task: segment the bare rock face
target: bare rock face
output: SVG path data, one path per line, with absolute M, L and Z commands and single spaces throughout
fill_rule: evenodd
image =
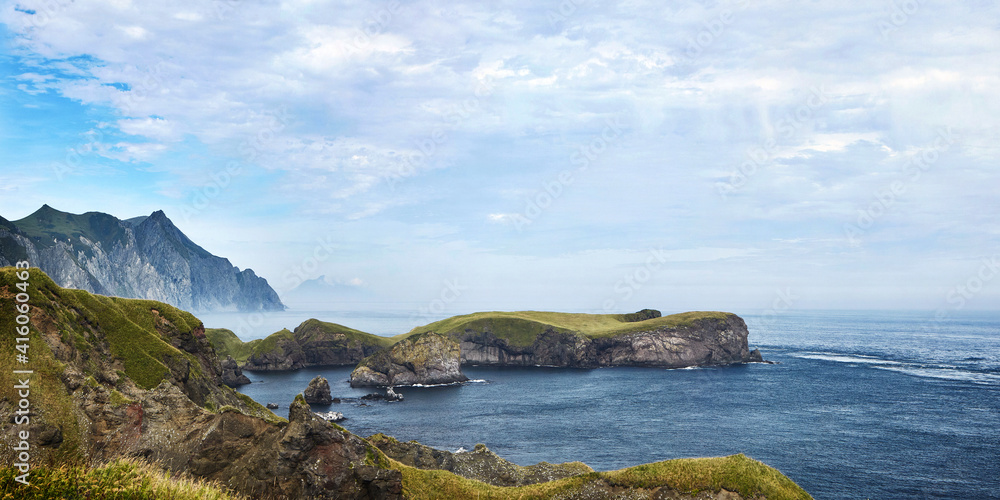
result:
M 321 376 L 318 376 L 311 380 L 308 386 L 305 390 L 303 394 L 306 402 L 310 404 L 316 404 L 327 405 L 332 404 L 332 398 L 329 383 L 327 379 Z
M 60 286 L 81 289 L 101 294 L 161 301 L 187 310 L 202 311 L 246 311 L 283 310 L 284 306 L 276 293 L 265 280 L 249 269 L 240 270 L 224 258 L 213 255 L 190 240 L 159 210 L 148 216 L 122 220 L 108 214 L 93 212 L 78 215 L 62 212 L 45 205 L 37 211 L 18 221 L 0 220 L 0 266 L 8 266 L 23 259 L 42 269 Z
M 692 325 L 681 327 L 663 327 L 606 337 L 590 338 L 580 334 L 549 329 L 538 335 L 530 345 L 516 346 L 486 329 L 470 330 L 454 335 L 460 342 L 462 362 L 474 365 L 513 366 L 550 366 L 571 367 L 646 366 L 677 368 L 692 366 L 710 366 L 762 361 L 759 351 L 750 352 L 747 341 L 748 329 L 741 317 L 728 313 L 724 318 L 706 318 L 695 320 Z
M 121 457 L 139 457 L 171 471 L 217 481 L 247 498 L 402 499 L 402 478 L 371 444 L 314 414 L 301 395 L 292 403 L 287 422 L 223 384 L 220 362 L 198 319 L 163 303 L 94 296 L 86 292 L 61 289 L 35 268 L 31 270 L 31 338 L 45 345 L 32 358 L 36 370 L 31 393 L 40 404 L 30 407 L 32 458 L 40 463 L 76 462 L 96 465 Z M 12 415 L 16 383 L 9 371 L 0 374 L 0 415 Z M 6 310 L 14 310 L 14 270 L 3 267 L 0 271 L 0 305 Z M 0 437 L 9 442 L 20 429 L 12 419 L 0 419 Z M 12 447 L 0 447 L 0 462 L 14 463 Z M 12 332 L 14 317 L 0 314 L 0 326 Z M 0 343 L 13 350 L 4 338 Z
M 384 340 L 378 336 L 354 330 L 340 325 L 309 319 L 301 324 L 292 331 L 284 330 L 267 338 L 273 341 L 270 350 L 252 353 L 242 368 L 252 371 L 274 371 L 295 370 L 310 366 L 328 366 L 357 365 L 362 359 L 375 353 L 382 348 Z
M 459 344 L 445 335 L 430 332 L 413 336 L 362 360 L 351 374 L 351 387 L 428 385 L 447 384 L 469 380 L 460 370 L 461 352 Z
M 230 387 L 236 387 L 252 383 L 246 375 L 244 375 L 238 364 L 231 356 L 227 356 L 224 360 L 220 361 L 220 375 L 223 383 Z
M 383 434 L 377 434 L 366 439 L 391 458 L 411 467 L 433 470 L 445 470 L 466 478 L 481 481 L 495 486 L 514 487 L 553 481 L 594 471 L 590 467 L 580 462 L 553 464 L 543 462 L 530 466 L 519 466 L 500 457 L 481 444 L 476 445 L 473 450 L 454 452 L 438 450 L 413 441 L 404 443 Z

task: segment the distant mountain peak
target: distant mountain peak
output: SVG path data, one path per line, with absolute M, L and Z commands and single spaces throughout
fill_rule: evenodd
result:
M 0 266 L 12 265 L 14 261 L 27 259 L 48 274 L 61 286 L 124 297 L 158 300 L 189 310 L 281 310 L 285 307 L 267 282 L 248 269 L 241 271 L 224 258 L 213 255 L 192 241 L 159 209 L 149 215 L 123 220 L 102 212 L 75 214 L 62 212 L 45 204 L 32 214 L 18 221 L 0 220 Z

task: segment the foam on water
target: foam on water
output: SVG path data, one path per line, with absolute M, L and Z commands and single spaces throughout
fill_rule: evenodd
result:
M 922 377 L 938 379 L 961 381 L 987 385 L 1000 385 L 1000 375 L 968 371 L 956 368 L 941 367 L 877 366 L 875 368 L 883 369 L 918 377 Z
M 804 353 L 790 353 L 791 356 L 801 359 L 817 360 L 851 364 L 868 365 L 873 368 L 892 371 L 912 376 L 946 380 L 962 381 L 990 385 L 1000 385 L 1000 375 L 974 370 L 969 370 L 964 367 L 947 364 L 932 364 L 887 360 L 874 356 L 855 354 L 842 354 L 826 352 L 806 352 Z M 985 358 L 973 357 L 967 357 L 961 361 L 973 360 L 980 361 Z

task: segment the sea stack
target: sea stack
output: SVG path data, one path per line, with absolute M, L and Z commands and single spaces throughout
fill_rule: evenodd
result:
M 220 361 L 220 375 L 224 384 L 230 387 L 237 387 L 251 383 L 248 377 L 244 374 L 236 361 L 230 356 L 226 356 L 226 359 Z
M 328 405 L 332 403 L 332 397 L 328 380 L 321 376 L 318 376 L 311 380 L 311 381 L 303 394 L 306 402 L 311 404 Z
M 412 336 L 394 345 L 390 348 L 380 351 L 362 360 L 351 374 L 351 387 L 431 385 L 448 384 L 469 380 L 460 370 L 461 352 L 458 342 L 444 335 L 432 332 Z

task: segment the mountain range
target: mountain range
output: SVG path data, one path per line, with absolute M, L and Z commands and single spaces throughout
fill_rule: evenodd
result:
M 213 255 L 192 241 L 178 229 L 162 211 L 155 211 L 151 215 L 122 220 L 108 214 L 97 212 L 71 214 L 43 205 L 40 209 L 23 219 L 12 221 L 0 217 L 0 266 L 9 266 L 20 260 L 26 260 L 46 273 L 60 286 L 81 289 L 104 295 L 157 300 L 183 309 L 201 312 L 220 311 L 258 311 L 283 310 L 285 306 L 264 278 L 258 276 L 250 269 L 240 270 L 227 259 Z

